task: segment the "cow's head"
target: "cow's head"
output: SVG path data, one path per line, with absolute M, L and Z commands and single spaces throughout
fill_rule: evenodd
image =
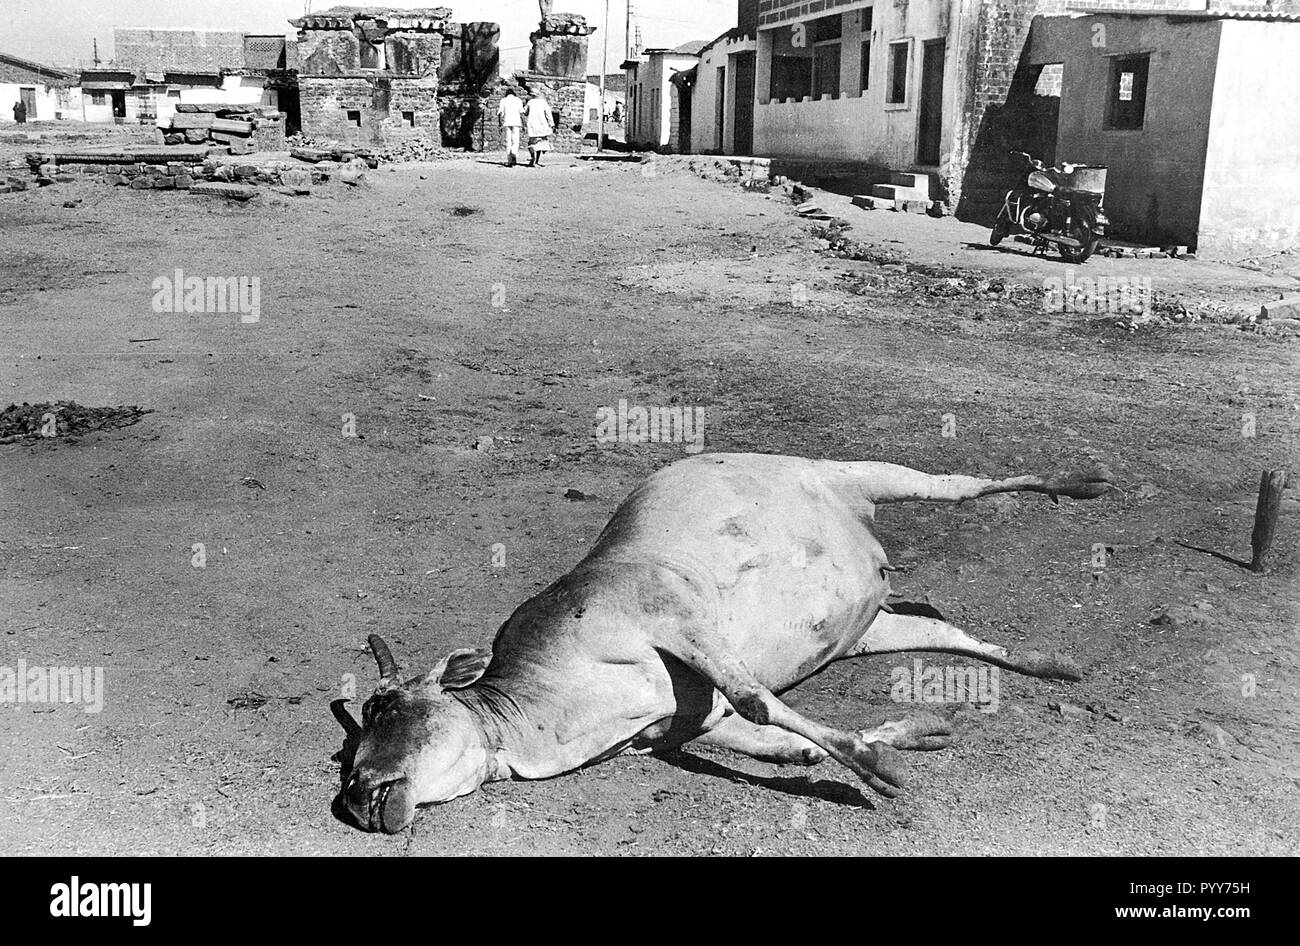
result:
M 490 656 L 475 650 L 455 650 L 428 673 L 401 683 L 399 669 L 386 643 L 376 634 L 368 638 L 382 678 L 373 696 L 364 704 L 358 746 L 340 800 L 362 829 L 395 833 L 413 822 L 416 806 L 447 801 L 475 790 L 483 782 L 492 763 L 483 730 L 473 712 L 451 692 L 474 683 L 485 671 Z

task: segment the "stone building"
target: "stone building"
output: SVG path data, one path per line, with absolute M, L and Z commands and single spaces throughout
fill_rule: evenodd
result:
M 588 48 L 589 38 L 596 28 L 588 26 L 584 17 L 576 14 L 553 14 L 551 0 L 539 0 L 542 15 L 537 29 L 530 34 L 531 46 L 528 71 L 516 73 L 514 79 L 525 91 L 525 98 L 529 92 L 542 92 L 555 115 L 555 133 L 552 140 L 555 151 L 576 152 L 582 149 L 587 131 L 586 123 Z
M 440 7 L 405 10 L 339 7 L 289 21 L 297 30 L 298 89 L 303 133 L 311 137 L 381 143 L 416 137 L 459 147 L 484 147 L 484 97 L 499 78 L 499 26 L 494 23 L 454 23 L 450 8 Z
M 439 80 L 444 34 L 452 12 L 445 7 L 390 11 L 378 8 L 340 7 L 289 21 L 298 30 L 297 41 L 299 102 L 302 132 L 310 137 L 381 143 L 399 138 L 422 136 L 437 140 L 440 135 Z

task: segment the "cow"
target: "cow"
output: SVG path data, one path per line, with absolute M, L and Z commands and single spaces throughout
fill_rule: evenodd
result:
M 852 733 L 825 725 L 789 707 L 778 696 L 840 659 L 896 652 L 939 652 L 960 655 L 1041 679 L 1080 680 L 1080 667 L 1068 656 L 1010 649 L 975 639 L 938 616 L 890 607 L 889 563 L 873 528 L 876 505 L 910 501 L 956 502 L 1016 490 L 1091 500 L 1112 487 L 1106 468 L 992 480 L 963 475 L 933 475 L 886 462 L 814 460 L 781 455 L 704 453 L 670 464 L 643 481 L 618 508 L 588 554 L 567 574 L 520 606 L 499 629 L 489 653 L 471 648 L 453 650 L 429 672 L 404 679 L 388 646 L 378 634 L 368 638 L 381 678 L 352 734 L 350 772 L 345 765 L 335 809 L 362 829 L 396 834 L 412 823 L 418 806 L 451 801 L 497 779 L 545 779 L 627 752 L 659 752 L 692 742 L 724 747 L 770 762 L 813 765 L 831 756 L 883 796 L 894 797 L 905 787 L 900 751 L 944 748 L 952 736 L 947 721 L 927 712 Z

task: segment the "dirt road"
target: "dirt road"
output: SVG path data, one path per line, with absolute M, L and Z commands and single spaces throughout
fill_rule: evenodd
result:
M 1198 853 L 1296 853 L 1300 827 L 1300 638 L 1296 638 L 1297 500 L 1288 489 L 1274 573 L 1262 577 L 1178 543 L 1245 555 L 1259 470 L 1295 464 L 1297 342 L 1211 325 L 1118 329 L 1112 320 L 908 282 L 895 266 L 829 257 L 784 200 L 671 171 L 559 160 L 538 171 L 471 159 L 373 172 L 371 186 L 238 205 L 83 183 L 0 197 L 3 400 L 152 408 L 132 427 L 0 446 L 0 665 L 104 667 L 103 712 L 76 705 L 0 703 L 0 848 L 9 853 Z M 1089 671 L 1078 685 L 1002 677 L 998 712 L 962 707 L 954 749 L 910 756 L 912 790 L 896 801 L 877 800 L 831 763 L 805 771 L 693 747 L 666 759 L 626 757 L 545 783 L 506 783 L 420 815 L 411 834 L 364 836 L 331 816 L 342 731 L 328 708 L 352 683 L 363 699 L 375 681 L 365 635 L 379 630 L 411 667 L 428 666 L 451 647 L 486 644 L 514 607 L 577 561 L 634 483 L 685 452 L 681 444 L 596 444 L 595 411 L 619 403 L 704 407 L 707 449 L 892 460 L 925 469 L 994 475 L 1105 461 L 1125 489 L 1091 504 L 1030 497 L 885 511 L 880 526 L 905 597 L 931 602 L 979 637 L 1074 653 Z M 838 664 L 791 695 L 801 709 L 836 725 L 860 727 L 907 711 L 890 700 L 891 669 L 914 665 L 901 656 Z M 230 313 L 156 313 L 154 280 L 183 275 L 258 278 L 258 321 Z M 1288 281 L 1199 263 L 1100 261 L 1177 285 L 1266 296 Z M 986 252 L 956 233 L 925 258 L 1039 282 L 1062 264 Z M 894 228 L 957 227 L 950 221 L 859 213 L 852 236 L 908 252 Z

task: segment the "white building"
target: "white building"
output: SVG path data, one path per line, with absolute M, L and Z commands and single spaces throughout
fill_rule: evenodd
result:
M 0 124 L 14 122 L 14 106 L 21 101 L 26 107 L 26 120 L 30 122 L 81 119 L 79 96 L 75 88 L 77 78 L 75 74 L 0 52 Z
M 698 51 L 704 47 L 704 42 L 694 41 L 673 49 L 647 49 L 636 59 L 622 63 L 627 77 L 627 118 L 625 124 L 628 144 L 634 147 L 656 150 L 682 150 L 681 122 L 683 118 L 683 103 L 679 88 L 672 81 L 673 75 L 691 70 L 699 61 Z M 688 118 L 690 110 L 690 98 L 686 99 L 685 110 Z

